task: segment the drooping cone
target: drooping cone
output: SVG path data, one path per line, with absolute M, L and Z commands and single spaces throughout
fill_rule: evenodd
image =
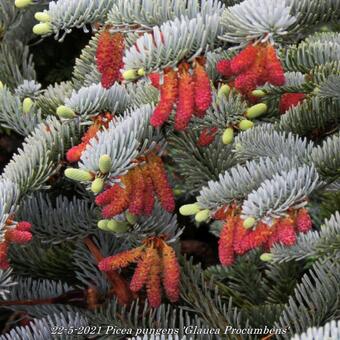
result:
M 179 298 L 180 269 L 177 258 L 175 252 L 173 248 L 169 246 L 165 242 L 162 249 L 163 275 L 163 285 L 167 296 L 171 302 L 176 302 Z
M 101 271 L 108 271 L 115 270 L 126 267 L 127 266 L 131 263 L 133 263 L 137 261 L 143 254 L 143 250 L 144 248 L 142 246 L 137 248 L 119 253 L 113 256 L 102 259 L 99 263 L 98 266 Z
M 123 68 L 124 41 L 124 37 L 122 33 L 117 32 L 117 33 L 112 34 L 108 31 L 103 31 L 100 36 L 98 40 L 98 45 L 96 53 L 96 57 L 97 67 L 102 76 L 101 81 L 103 88 L 109 88 L 117 81 L 121 80 L 120 68 Z
M 233 264 L 235 259 L 234 250 L 234 234 L 235 222 L 233 217 L 229 217 L 223 227 L 221 232 L 220 237 L 218 244 L 218 248 L 219 258 L 222 265 L 227 266 L 228 266 Z
M 149 271 L 152 264 L 154 253 L 154 249 L 150 247 L 148 248 L 147 248 L 142 259 L 140 259 L 136 268 L 133 276 L 130 283 L 130 287 L 131 291 L 136 292 L 137 292 L 142 289 L 146 282 L 148 278 Z
M 201 117 L 205 115 L 207 109 L 211 106 L 212 102 L 212 93 L 211 89 L 210 80 L 206 71 L 203 65 L 201 65 L 200 61 L 196 59 L 194 70 L 194 92 L 195 110 L 194 112 L 196 116 Z
M 178 77 L 179 79 L 178 84 L 179 82 L 178 89 L 178 99 L 176 112 L 175 119 L 175 130 L 182 130 L 186 129 L 192 117 L 194 110 L 194 86 L 192 77 L 189 72 L 189 65 L 184 63 L 179 66 L 179 73 Z
M 164 82 L 161 86 L 160 93 L 161 91 L 160 101 L 156 107 L 151 117 L 150 121 L 151 125 L 155 127 L 159 127 L 164 124 L 164 123 L 169 117 L 172 111 L 173 107 L 176 102 L 178 89 L 177 88 L 178 84 L 177 73 L 171 68 L 164 70 Z

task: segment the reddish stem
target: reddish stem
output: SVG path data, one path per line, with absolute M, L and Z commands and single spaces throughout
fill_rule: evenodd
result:
M 123 305 L 129 305 L 135 296 L 130 290 L 129 285 L 123 277 L 116 271 L 112 270 L 113 271 L 105 272 L 112 286 L 112 292 L 117 298 L 119 303 Z M 88 236 L 84 241 L 84 242 L 89 249 L 92 254 L 98 263 L 100 261 L 104 258 L 98 248 Z

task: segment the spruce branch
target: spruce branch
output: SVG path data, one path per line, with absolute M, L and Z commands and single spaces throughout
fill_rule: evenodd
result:
M 12 271 L 12 269 L 9 269 L 5 270 L 0 270 L 0 298 L 6 301 L 7 295 L 10 291 L 11 287 L 12 287 L 17 284 L 14 280 L 13 282 Z
M 314 144 L 306 138 L 302 138 L 289 132 L 276 130 L 275 125 L 271 124 L 262 124 L 246 131 L 242 132 L 235 137 L 235 151 L 237 159 L 243 161 L 265 157 L 276 158 L 283 156 L 290 158 L 294 155 L 298 162 L 304 163 L 308 158 L 312 150 Z
M 98 45 L 98 38 L 101 32 L 101 30 L 91 37 L 89 42 L 82 50 L 80 56 L 76 59 L 75 64 L 72 75 L 72 80 L 74 88 L 78 90 L 82 87 L 88 87 L 93 84 L 97 84 L 100 83 L 101 77 L 96 64 L 96 53 Z
M 339 318 L 339 299 L 334 297 L 339 297 L 339 280 L 340 273 L 339 262 L 335 260 L 320 260 L 314 264 L 312 268 L 303 276 L 301 283 L 297 286 L 293 295 L 289 298 L 289 302 L 287 303 L 278 323 L 276 327 L 290 327 L 291 332 L 302 333 L 308 328 L 314 326 L 322 326 L 330 320 Z M 287 334 L 284 338 L 288 338 Z
M 254 40 L 261 41 L 266 41 L 269 39 L 281 43 L 285 41 L 298 39 L 301 35 L 309 33 L 310 28 L 315 25 L 337 19 L 339 15 L 337 11 L 339 7 L 339 2 L 330 0 L 322 1 L 304 1 L 294 0 L 290 1 L 260 0 L 247 0 L 229 7 L 224 11 L 222 18 L 222 24 L 225 28 L 223 36 L 221 38 L 226 41 L 243 45 Z
M 194 131 L 185 133 L 170 134 L 168 140 L 170 154 L 176 164 L 176 169 L 183 178 L 185 189 L 190 193 L 196 193 L 211 180 L 218 180 L 219 174 L 235 165 L 236 162 L 233 154 L 231 151 L 232 147 L 224 145 L 219 140 L 215 140 L 212 144 L 206 147 L 201 147 L 197 145 L 198 133 Z
M 8 333 L 0 336 L 0 340 L 26 340 L 30 339 L 39 340 L 51 340 L 60 339 L 59 335 L 51 335 L 51 329 L 58 329 L 59 326 L 65 329 L 69 329 L 72 327 L 76 328 L 88 326 L 88 320 L 84 316 L 79 313 L 75 312 L 68 312 L 66 313 L 55 313 L 40 319 L 35 319 L 27 326 L 17 327 L 13 329 Z M 80 337 L 75 337 L 75 335 L 70 335 L 64 334 L 62 339 L 69 340 L 73 340 L 80 339 Z
M 98 22 L 104 23 L 107 15 L 114 2 L 113 0 L 101 1 L 97 0 L 93 1 L 83 0 L 74 1 L 62 0 L 54 1 L 49 2 L 49 9 L 45 12 L 49 18 L 47 25 L 41 26 L 36 25 L 33 29 L 34 33 L 44 36 L 47 36 L 53 33 L 55 34 L 55 39 L 58 39 L 62 42 L 66 34 L 71 32 L 73 28 L 83 28 L 84 32 L 90 32 L 86 25 Z
M 49 85 L 36 99 L 36 105 L 40 108 L 42 112 L 45 116 L 50 115 L 55 115 L 57 108 L 65 102 L 66 98 L 70 97 L 73 89 L 73 84 L 69 81 L 67 82 L 62 82 L 59 84 Z
M 80 130 L 79 125 L 74 122 L 64 124 L 55 118 L 49 117 L 43 123 L 39 124 L 31 134 L 27 137 L 21 149 L 15 154 L 10 162 L 5 168 L 1 177 L 11 180 L 19 186 L 20 190 L 20 197 L 29 192 L 41 189 L 45 189 L 49 187 L 47 182 L 53 175 L 57 174 L 62 164 L 61 163 L 67 148 L 72 145 L 74 139 L 78 137 Z
M 213 286 L 213 282 L 204 278 L 201 268 L 199 265 L 194 266 L 191 260 L 183 262 L 183 278 L 181 284 L 181 297 L 200 317 L 206 323 L 211 327 L 223 329 L 229 324 L 235 327 L 241 327 L 241 316 L 239 310 L 233 306 L 231 298 L 228 305 L 223 302 L 220 295 L 218 293 L 218 288 Z M 230 339 L 240 339 L 241 336 L 229 334 Z M 247 326 L 247 321 L 244 325 Z
M 277 159 L 272 159 L 268 157 L 259 158 L 258 160 L 248 161 L 243 165 L 238 164 L 225 172 L 224 174 L 220 174 L 217 181 L 209 181 L 207 186 L 203 187 L 197 200 L 202 207 L 216 210 L 220 206 L 232 204 L 234 202 L 241 203 L 252 191 L 257 189 L 264 180 L 272 178 L 274 174 L 282 174 L 298 164 L 298 162 L 295 158 L 290 159 L 282 156 Z
M 309 99 L 305 100 L 297 106 L 290 108 L 286 113 L 281 116 L 277 126 L 281 131 L 290 131 L 301 136 L 304 136 L 312 134 L 316 137 L 318 137 L 329 130 L 332 131 L 336 129 L 339 118 L 340 102 L 337 98 L 323 98 L 318 96 L 314 96 Z
M 125 114 L 110 122 L 108 129 L 98 132 L 95 140 L 93 139 L 81 156 L 81 160 L 78 166 L 82 169 L 96 173 L 99 169 L 99 159 L 104 154 L 110 156 L 113 161 L 109 173 L 110 176 L 115 177 L 123 174 L 133 166 L 132 161 L 139 156 L 155 148 L 158 142 L 162 142 L 162 137 L 159 130 L 155 129 L 149 125 L 149 120 L 153 110 L 153 106 L 149 104 L 127 110 Z
M 340 337 L 340 321 L 333 320 L 329 322 L 327 322 L 324 326 L 318 327 L 309 327 L 306 331 L 301 334 L 296 334 L 290 339 L 293 340 L 308 340 L 329 339 L 336 339 Z
M 36 80 L 36 73 L 34 69 L 33 58 L 29 51 L 29 48 L 20 41 L 15 40 L 10 42 L 2 42 L 0 46 L 0 79 L 3 83 L 7 85 L 9 89 L 13 89 L 22 84 L 24 80 Z
M 4 228 L 8 219 L 15 213 L 18 207 L 18 204 L 20 192 L 18 187 L 15 183 L 8 179 L 0 179 L 0 241 L 3 241 L 4 235 Z
M 272 39 L 281 37 L 287 34 L 292 26 L 297 22 L 297 18 L 291 13 L 291 7 L 284 1 L 278 2 L 271 0 L 246 0 L 238 4 L 227 8 L 223 14 L 222 21 L 222 25 L 226 28 L 222 39 L 235 43 L 242 43 L 244 44 L 252 40 L 268 39 L 269 36 Z
M 203 16 L 221 12 L 223 7 L 219 1 L 213 0 L 204 0 L 199 3 L 197 0 L 190 0 L 186 1 L 182 0 L 146 0 L 130 1 L 118 0 L 113 6 L 108 15 L 107 24 L 113 27 L 115 30 L 124 31 L 136 30 L 136 26 L 138 31 L 151 31 L 153 26 L 159 26 L 168 21 L 170 21 L 183 16 L 190 19 L 194 18 L 200 14 Z
M 298 168 L 294 168 L 279 175 L 274 175 L 272 179 L 265 180 L 258 189 L 251 192 L 243 203 L 242 208 L 242 216 L 245 220 L 248 217 L 252 217 L 263 220 L 267 223 L 271 225 L 274 219 L 285 215 L 286 211 L 290 208 L 297 208 L 303 206 L 309 194 L 321 184 L 319 178 L 319 176 L 314 167 L 306 165 Z
M 296 244 L 288 248 L 278 244 L 274 246 L 271 250 L 274 262 L 286 262 L 294 260 L 299 260 L 309 258 L 335 258 L 339 257 L 340 241 L 339 237 L 340 223 L 340 216 L 339 212 L 337 212 L 329 218 L 321 227 L 320 231 L 311 231 L 306 234 L 301 234 L 298 236 Z
M 40 239 L 46 244 L 59 244 L 63 242 L 77 239 L 81 239 L 97 230 L 98 211 L 95 208 L 94 204 L 88 201 L 75 198 L 69 201 L 66 197 L 58 196 L 52 201 L 48 194 L 40 193 L 23 200 L 18 216 L 23 220 L 31 221 L 33 225 L 33 232 L 35 236 Z
M 107 112 L 119 114 L 123 113 L 126 109 L 130 101 L 129 95 L 128 94 L 123 86 L 116 84 L 108 89 L 103 88 L 100 84 L 92 84 L 91 86 L 79 88 L 79 91 L 72 91 L 71 96 L 65 99 L 65 105 L 74 112 L 81 117 L 82 121 L 88 119 L 98 114 L 98 112 Z
M 1 126 L 11 129 L 23 136 L 29 135 L 34 128 L 40 123 L 42 122 L 42 116 L 40 110 L 32 100 L 32 105 L 26 113 L 23 107 L 23 100 L 19 96 L 12 94 L 7 88 L 3 88 L 5 89 L 0 90 L 0 122 Z M 22 91 L 22 88 L 19 88 L 19 91 Z
M 143 68 L 147 74 L 154 71 L 159 71 L 167 67 L 174 67 L 183 59 L 192 60 L 208 50 L 213 49 L 216 43 L 216 38 L 220 31 L 219 20 L 219 12 L 212 15 L 198 16 L 192 19 L 184 17 L 180 19 L 177 18 L 173 21 L 169 21 L 160 26 L 154 26 L 152 33 L 146 33 L 137 40 L 134 46 L 127 50 L 123 59 L 125 70 L 137 70 Z
M 319 173 L 325 181 L 330 182 L 336 181 L 340 176 L 340 158 L 339 154 L 340 146 L 340 135 L 336 134 L 325 139 L 322 145 L 314 148 L 310 156 Z

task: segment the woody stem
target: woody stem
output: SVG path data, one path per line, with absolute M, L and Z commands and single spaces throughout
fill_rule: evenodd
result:
M 112 288 L 112 292 L 117 298 L 119 303 L 123 305 L 127 305 L 131 303 L 132 299 L 134 298 L 134 294 L 131 291 L 128 284 L 124 278 L 116 271 L 113 270 L 106 273 L 108 279 L 111 283 Z M 84 242 L 97 262 L 101 261 L 104 258 L 97 246 L 93 242 L 90 237 L 84 238 Z

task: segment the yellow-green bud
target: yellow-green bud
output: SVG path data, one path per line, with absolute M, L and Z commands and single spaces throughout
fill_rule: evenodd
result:
M 228 96 L 230 92 L 230 86 L 226 84 L 225 84 L 223 85 L 222 85 L 218 91 L 218 98 L 221 98 L 224 94 L 224 96 Z
M 0 89 L 3 89 L 4 87 L 4 85 L 2 81 L 0 81 Z
M 255 218 L 251 217 L 246 218 L 243 222 L 243 227 L 247 229 L 252 228 L 254 225 L 256 221 Z
M 237 151 L 241 151 L 243 148 L 241 143 L 236 143 L 235 146 L 235 150 Z
M 145 76 L 145 72 L 144 68 L 140 68 L 137 72 L 138 75 L 142 77 Z
M 176 188 L 174 188 L 173 191 L 174 195 L 177 196 L 183 195 L 185 193 L 182 189 Z
M 320 27 L 320 32 L 330 32 L 330 30 L 329 26 L 325 25 L 324 25 Z
M 93 175 L 89 172 L 85 170 L 73 168 L 67 168 L 64 173 L 66 177 L 76 181 L 90 181 L 93 179 Z
M 32 0 L 15 0 L 15 5 L 16 7 L 21 9 L 26 7 L 31 4 L 32 4 Z
M 244 131 L 245 131 L 253 127 L 254 125 L 255 124 L 251 121 L 246 119 L 242 119 L 244 120 L 241 120 L 239 124 L 239 128 Z
M 193 204 L 187 204 L 180 207 L 179 211 L 181 215 L 185 216 L 189 216 L 197 214 L 201 209 L 197 202 Z
M 112 161 L 110 156 L 106 154 L 102 155 L 101 154 L 99 161 L 99 170 L 104 174 L 108 173 L 110 170 L 112 165 Z
M 47 12 L 36 12 L 34 16 L 36 20 L 44 23 L 52 21 L 51 20 L 51 18 Z
M 269 262 L 272 261 L 273 257 L 274 256 L 270 253 L 263 253 L 260 257 L 261 260 L 265 262 Z
M 32 102 L 31 98 L 25 98 L 23 102 L 23 111 L 25 114 L 29 113 L 33 105 L 33 100 Z
M 44 23 L 40 23 L 33 26 L 33 33 L 37 35 L 46 35 L 52 32 L 52 27 L 50 23 L 46 22 Z
M 56 112 L 59 117 L 61 118 L 70 119 L 76 117 L 76 115 L 74 111 L 70 108 L 64 105 L 62 105 L 58 107 Z
M 122 75 L 124 79 L 129 81 L 130 80 L 135 80 L 138 76 L 136 70 L 130 69 L 131 70 L 124 71 Z
M 317 95 L 320 93 L 320 88 L 319 87 L 315 87 L 313 91 L 312 90 L 312 94 Z
M 127 231 L 128 229 L 128 228 L 127 224 L 123 222 L 119 222 L 115 220 L 110 220 L 107 225 L 107 230 L 118 233 L 122 233 Z
M 224 131 L 224 132 L 222 136 L 222 140 L 223 144 L 231 144 L 233 142 L 234 136 L 234 129 L 230 127 L 228 128 Z
M 98 221 L 97 225 L 99 229 L 103 230 L 108 231 L 107 227 L 109 220 L 103 219 L 105 220 L 102 220 Z
M 206 210 L 203 210 L 199 212 L 195 215 L 195 221 L 199 223 L 201 223 L 207 221 L 210 217 L 210 210 L 208 209 L 204 209 Z
M 97 193 L 101 192 L 103 190 L 104 186 L 104 180 L 101 178 L 97 178 L 92 182 L 91 187 L 92 192 Z
M 262 115 L 267 112 L 268 107 L 267 106 L 265 103 L 259 103 L 247 109 L 246 113 L 246 117 L 252 119 L 256 118 Z
M 127 221 L 130 225 L 134 225 L 137 221 L 137 217 L 129 212 L 127 211 L 126 210 L 125 216 Z
M 253 90 L 251 94 L 255 97 L 260 98 L 265 96 L 267 94 L 262 90 Z

